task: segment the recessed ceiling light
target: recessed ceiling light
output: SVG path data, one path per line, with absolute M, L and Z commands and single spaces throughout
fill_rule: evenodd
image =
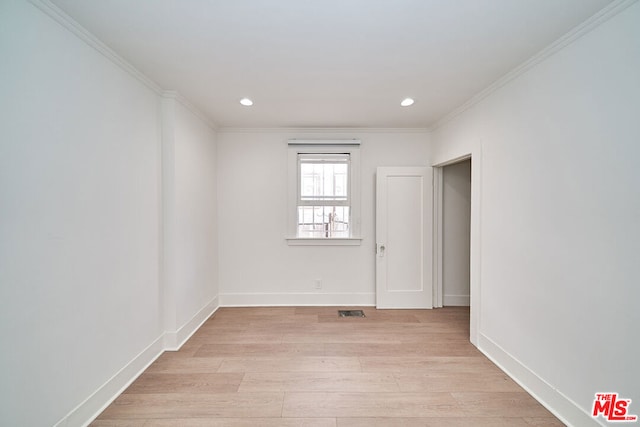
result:
M 244 106 L 251 106 L 253 105 L 253 101 L 251 99 L 247 98 L 242 98 L 240 101 L 240 103 Z
M 414 100 L 411 98 L 404 98 L 406 99 L 402 100 L 400 105 L 404 107 L 411 106 L 413 103 L 414 105 Z

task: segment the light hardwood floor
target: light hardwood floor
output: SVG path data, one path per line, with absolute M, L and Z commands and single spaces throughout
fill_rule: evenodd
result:
M 469 309 L 454 307 L 432 310 L 380 310 L 364 307 L 366 318 L 338 318 L 337 307 L 288 307 L 284 308 L 220 308 L 178 352 L 166 352 L 155 362 L 93 422 L 92 426 L 285 426 L 341 427 L 380 426 L 563 426 L 558 420 L 469 343 Z

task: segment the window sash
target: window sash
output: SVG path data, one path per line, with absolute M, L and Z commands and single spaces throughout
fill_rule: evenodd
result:
M 298 153 L 297 158 L 297 206 L 350 206 L 351 182 L 351 176 L 350 153 Z M 332 177 L 334 188 L 334 194 L 327 195 L 323 194 L 303 194 L 303 175 L 302 173 L 303 165 L 331 165 L 329 164 L 342 165 L 346 165 L 346 188 L 344 188 L 345 194 L 335 194 L 335 177 L 340 174 L 334 173 Z M 323 171 L 322 179 L 326 178 Z M 324 181 L 320 184 L 324 185 Z
M 298 229 L 297 236 L 308 238 L 349 238 L 350 228 L 351 217 L 349 207 L 326 206 L 298 206 Z

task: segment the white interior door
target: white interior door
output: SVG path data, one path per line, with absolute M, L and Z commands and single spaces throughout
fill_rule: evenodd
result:
M 433 308 L 432 265 L 432 172 L 431 167 L 379 167 L 377 170 L 376 203 L 376 308 Z

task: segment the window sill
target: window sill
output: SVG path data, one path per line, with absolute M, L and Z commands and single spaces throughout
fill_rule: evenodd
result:
M 357 246 L 361 245 L 362 238 L 306 238 L 288 237 L 286 239 L 288 245 L 293 246 Z

